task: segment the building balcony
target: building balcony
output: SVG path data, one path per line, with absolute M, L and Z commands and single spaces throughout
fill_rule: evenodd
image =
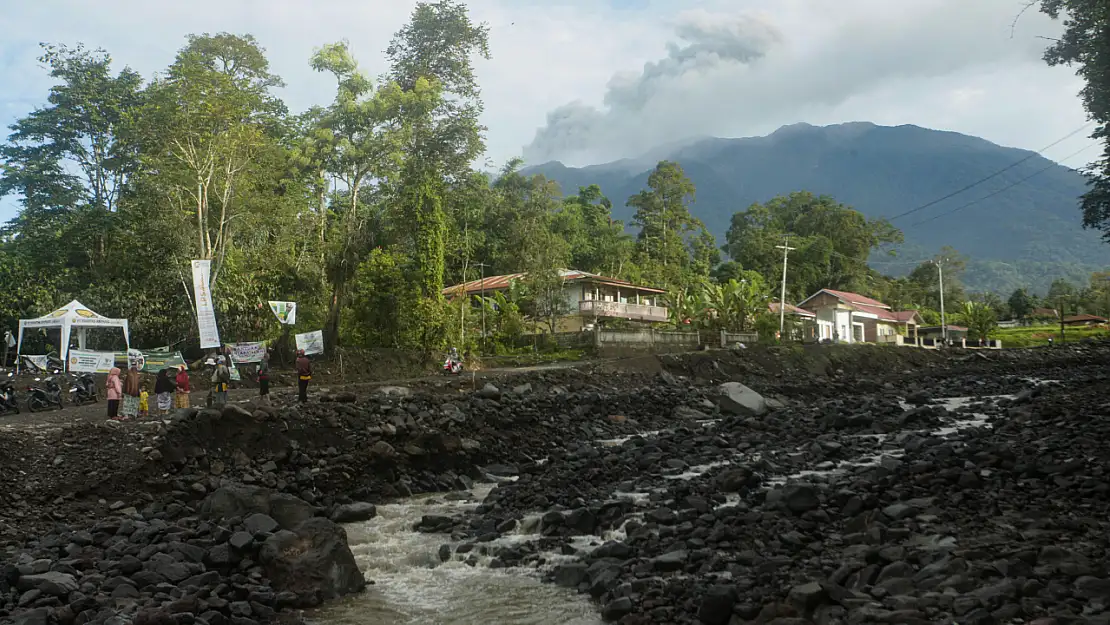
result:
M 650 322 L 665 322 L 669 320 L 669 312 L 666 307 L 610 301 L 588 300 L 579 301 L 579 311 L 583 316 L 620 318 Z

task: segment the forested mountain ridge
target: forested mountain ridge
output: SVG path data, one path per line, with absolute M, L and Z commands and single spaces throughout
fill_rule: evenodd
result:
M 721 242 L 734 213 L 754 203 L 799 190 L 829 195 L 871 217 L 892 218 L 983 179 L 1019 161 L 1024 161 L 963 193 L 891 222 L 904 231 L 905 241 L 896 260 L 874 255 L 872 265 L 883 274 L 902 275 L 946 245 L 970 257 L 965 280 L 969 288 L 1007 293 L 1021 285 L 1043 293 L 1057 277 L 1083 282 L 1090 273 L 1110 265 L 1110 251 L 1096 231 L 1082 230 L 1078 198 L 1087 188 L 1082 174 L 1028 151 L 1000 146 L 980 138 L 908 125 L 889 127 L 860 122 L 823 127 L 800 124 L 784 127 L 765 137 L 702 140 L 676 149 L 664 157 L 679 162 L 698 190 L 691 210 Z M 578 187 L 597 183 L 614 204 L 614 215 L 628 223 L 633 211 L 623 201 L 643 188 L 654 163 L 647 159 L 628 159 L 606 164 L 571 169 L 555 161 L 529 168 L 526 172 L 544 174 L 571 195 Z

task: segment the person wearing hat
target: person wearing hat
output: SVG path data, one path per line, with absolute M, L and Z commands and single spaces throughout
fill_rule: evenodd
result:
M 298 377 L 299 401 L 303 403 L 307 401 L 307 394 L 308 386 L 312 376 L 312 369 L 310 360 L 303 349 L 298 350 L 298 355 L 295 366 Z
M 224 356 L 218 356 L 216 360 L 216 367 L 212 378 L 214 395 L 213 400 L 214 405 L 221 408 L 227 404 L 227 392 L 230 379 L 230 372 L 226 364 L 226 360 Z

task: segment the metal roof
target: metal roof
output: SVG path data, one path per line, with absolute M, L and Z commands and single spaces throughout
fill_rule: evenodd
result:
M 513 281 L 522 280 L 528 276 L 526 272 L 492 276 L 444 288 L 442 292 L 445 295 L 452 295 L 462 293 L 479 293 L 483 291 L 495 291 L 509 288 Z M 600 275 L 582 271 L 561 269 L 558 274 L 566 283 L 583 282 L 589 282 L 638 291 L 664 295 L 665 290 L 644 286 L 635 285 L 625 280 Z

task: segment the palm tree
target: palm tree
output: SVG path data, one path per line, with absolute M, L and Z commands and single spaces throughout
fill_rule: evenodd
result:
M 997 327 L 997 316 L 994 310 L 985 304 L 966 301 L 959 315 L 960 321 L 969 328 L 969 339 L 988 339 Z

